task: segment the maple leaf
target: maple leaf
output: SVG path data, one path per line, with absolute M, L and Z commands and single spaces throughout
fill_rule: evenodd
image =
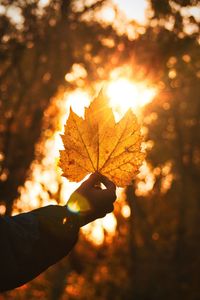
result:
M 88 174 L 97 171 L 106 176 L 111 180 L 119 187 L 123 187 L 131 183 L 133 178 L 137 173 L 144 159 L 145 155 L 141 150 L 141 144 L 143 139 L 137 119 L 133 112 L 129 110 L 120 121 L 116 124 L 112 109 L 109 107 L 107 99 L 104 93 L 101 91 L 97 98 L 95 98 L 88 108 L 85 109 L 85 114 L 84 119 L 75 114 L 71 108 L 68 120 L 65 126 L 65 132 L 62 138 L 65 150 L 60 150 L 60 166 L 63 172 L 63 176 L 67 177 L 71 181 L 77 182 L 81 180 Z

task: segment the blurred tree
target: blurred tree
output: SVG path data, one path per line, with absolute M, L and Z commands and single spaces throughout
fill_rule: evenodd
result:
M 7 201 L 7 214 L 11 209 L 13 200 L 17 195 L 17 188 L 24 182 L 27 171 L 34 156 L 34 147 L 41 133 L 41 124 L 44 110 L 48 107 L 51 98 L 61 86 L 69 88 L 89 86 L 93 82 L 107 78 L 109 71 L 123 64 L 130 66 L 132 73 L 132 78 L 139 81 L 148 78 L 158 87 L 158 93 L 153 102 L 146 107 L 143 113 L 144 126 L 147 132 L 147 140 L 151 146 L 148 152 L 147 161 L 155 182 L 153 188 L 148 194 L 142 195 L 138 193 L 140 182 L 136 182 L 136 192 L 131 186 L 126 189 L 127 201 L 131 209 L 131 216 L 125 221 L 119 212 L 117 218 L 118 222 L 116 236 L 112 242 L 106 242 L 99 248 L 89 245 L 83 237 L 69 260 L 61 262 L 56 268 L 50 270 L 24 288 L 10 294 L 15 299 L 34 299 L 39 295 L 45 299 L 165 299 L 198 300 L 200 294 L 198 277 L 200 266 L 198 254 L 200 249 L 200 230 L 198 225 L 199 213 L 200 143 L 199 118 L 200 114 L 199 89 L 200 72 L 199 39 L 199 24 L 197 18 L 190 13 L 190 6 L 198 5 L 200 1 L 163 1 L 151 0 L 152 10 L 152 17 L 145 29 L 136 39 L 129 39 L 124 35 L 118 36 L 111 26 L 103 26 L 92 19 L 88 20 L 85 13 L 89 11 L 89 16 L 102 5 L 103 1 L 97 1 L 91 6 L 85 6 L 75 9 L 71 1 L 61 2 L 51 1 L 42 13 L 38 8 L 38 3 L 20 2 L 23 21 L 21 25 L 14 25 L 12 20 L 5 13 L 1 19 L 1 54 L 0 58 L 1 70 L 1 115 L 0 122 L 1 138 L 0 142 L 1 178 L 1 201 Z M 76 63 L 87 71 L 87 76 L 66 84 L 64 78 L 73 68 Z M 13 1 L 12 5 L 19 7 L 19 1 Z M 4 7 L 10 6 L 9 1 L 4 1 Z
M 30 165 L 34 158 L 35 145 L 41 135 L 43 114 L 51 99 L 59 89 L 69 87 L 65 80 L 65 75 L 70 72 L 73 65 L 80 65 L 87 77 L 84 81 L 90 83 L 102 77 L 106 78 L 106 62 L 102 57 L 111 57 L 115 52 L 114 46 L 119 38 L 111 26 L 104 27 L 98 22 L 88 22 L 83 18 L 89 13 L 94 13 L 105 1 L 101 0 L 90 5 L 76 6 L 76 1 L 57 1 L 53 0 L 48 2 L 47 6 L 42 8 L 39 1 L 5 1 L 1 1 L 0 35 L 1 39 L 0 54 L 0 63 L 1 67 L 0 82 L 1 95 L 0 104 L 1 109 L 0 124 L 1 135 L 0 140 L 0 201 L 6 204 L 6 213 L 11 214 L 13 201 L 18 195 L 18 187 L 24 183 Z M 112 47 L 103 43 L 105 39 L 112 39 L 113 43 Z M 83 86 L 83 78 L 76 82 L 76 86 Z M 117 64 L 117 59 L 112 66 Z
M 136 41 L 134 55 L 147 66 L 155 72 L 153 79 L 157 81 L 159 91 L 154 101 L 145 108 L 144 115 L 144 123 L 147 128 L 147 138 L 153 146 L 149 152 L 147 159 L 151 166 L 155 176 L 154 187 L 150 195 L 145 197 L 139 197 L 130 192 L 131 186 L 127 191 L 127 198 L 130 204 L 133 219 L 131 235 L 133 247 L 132 256 L 133 265 L 137 266 L 132 273 L 132 289 L 130 299 L 149 299 L 147 295 L 154 299 L 198 299 L 200 292 L 198 286 L 198 272 L 200 265 L 198 255 L 200 248 L 199 238 L 200 232 L 198 224 L 199 214 L 199 191 L 200 168 L 199 160 L 200 154 L 200 133 L 199 129 L 200 119 L 200 96 L 199 91 L 200 77 L 199 70 L 200 66 L 199 45 L 199 23 L 191 16 L 185 17 L 182 13 L 185 6 L 197 4 L 192 1 L 151 1 L 154 12 L 152 20 L 144 35 Z M 168 22 L 171 18 L 172 26 L 168 29 Z M 186 27 L 186 19 L 190 21 Z M 142 51 L 142 47 L 146 48 Z

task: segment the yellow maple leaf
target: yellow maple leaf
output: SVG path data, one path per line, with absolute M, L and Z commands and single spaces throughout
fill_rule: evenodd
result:
M 106 176 L 111 180 L 119 187 L 123 187 L 129 184 L 137 173 L 144 159 L 145 155 L 141 150 L 141 144 L 143 139 L 137 119 L 133 112 L 129 110 L 120 121 L 116 124 L 112 110 L 109 106 L 106 96 L 101 92 L 85 110 L 85 114 L 84 119 L 78 116 L 71 110 L 65 126 L 65 132 L 62 138 L 65 150 L 60 150 L 60 166 L 63 172 L 63 176 L 67 177 L 71 181 L 77 182 L 81 180 L 88 174 L 97 171 Z

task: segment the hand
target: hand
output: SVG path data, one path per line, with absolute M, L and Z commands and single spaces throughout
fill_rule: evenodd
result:
M 83 226 L 90 222 L 94 221 L 95 219 L 104 217 L 108 213 L 113 212 L 113 204 L 116 199 L 116 187 L 113 182 L 112 182 L 106 177 L 96 172 L 95 172 L 85 181 L 81 185 L 71 196 L 67 203 L 67 207 L 68 211 L 77 216 L 80 226 Z M 102 190 L 98 184 L 103 183 L 106 188 Z

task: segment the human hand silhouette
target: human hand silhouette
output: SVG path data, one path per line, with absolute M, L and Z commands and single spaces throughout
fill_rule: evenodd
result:
M 95 172 L 85 181 L 81 184 L 79 188 L 71 195 L 66 205 L 69 212 L 77 218 L 79 226 L 83 226 L 99 218 L 103 217 L 108 213 L 112 212 L 114 207 L 113 204 L 116 199 L 116 188 L 115 184 L 106 177 L 97 172 Z M 106 188 L 101 190 L 100 183 L 103 183 Z

